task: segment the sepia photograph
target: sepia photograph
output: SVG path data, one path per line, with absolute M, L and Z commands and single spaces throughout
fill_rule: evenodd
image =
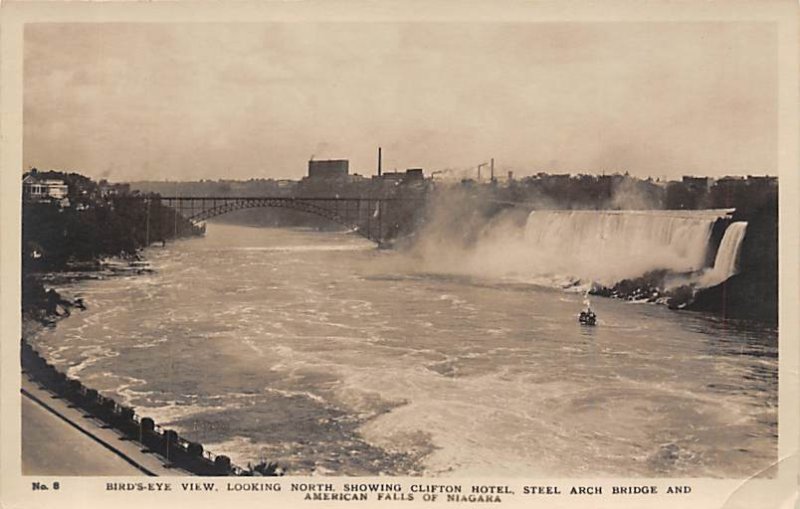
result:
M 137 478 L 202 476 L 216 479 L 207 491 L 292 491 L 300 502 L 523 502 L 549 495 L 692 495 L 692 480 L 776 480 L 779 476 L 780 348 L 798 338 L 779 327 L 780 299 L 781 274 L 795 274 L 797 258 L 780 258 L 785 227 L 778 194 L 798 181 L 782 172 L 780 31 L 778 24 L 756 19 L 688 20 L 458 19 L 370 19 L 309 17 L 191 22 L 182 19 L 25 22 L 21 29 L 21 165 L 2 169 L 13 176 L 19 208 L 17 264 L 2 263 L 17 279 L 19 336 L 3 338 L 19 347 L 19 391 L 11 403 L 19 407 L 19 473 L 42 478 L 41 489 L 58 490 L 68 477 L 101 477 L 104 493 L 143 490 Z

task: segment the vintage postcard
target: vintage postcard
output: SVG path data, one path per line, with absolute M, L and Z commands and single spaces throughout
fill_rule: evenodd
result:
M 2 7 L 2 507 L 220 507 L 592 507 L 783 508 L 797 502 L 798 382 L 798 190 L 798 9 L 792 2 L 678 3 L 414 2 L 304 1 L 247 3 L 80 3 L 6 2 Z

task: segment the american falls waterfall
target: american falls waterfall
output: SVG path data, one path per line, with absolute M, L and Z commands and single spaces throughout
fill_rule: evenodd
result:
M 717 219 L 726 215 L 726 210 L 698 211 L 533 211 L 528 218 L 525 229 L 524 238 L 539 267 L 553 274 L 568 274 L 586 281 L 593 281 L 608 285 L 626 278 L 634 278 L 653 270 L 665 270 L 676 273 L 690 273 L 704 269 L 713 226 Z
M 736 222 L 728 226 L 713 266 L 715 243 L 711 239 L 718 221 L 727 222 L 732 209 L 683 211 L 667 210 L 536 210 L 527 215 L 521 230 L 517 222 L 494 221 L 486 225 L 472 245 L 464 249 L 445 242 L 423 244 L 421 252 L 424 270 L 466 273 L 471 275 L 507 278 L 551 286 L 587 290 L 596 285 L 611 287 L 623 280 L 639 278 L 655 271 L 663 273 L 665 289 L 688 285 L 698 288 L 717 284 L 733 274 L 747 224 Z M 427 235 L 428 239 L 436 239 L 436 235 Z
M 742 243 L 745 236 L 748 224 L 748 222 L 738 221 L 730 224 L 726 229 L 715 258 L 714 266 L 704 274 L 699 281 L 700 286 L 712 286 L 721 283 L 738 272 L 738 261 Z

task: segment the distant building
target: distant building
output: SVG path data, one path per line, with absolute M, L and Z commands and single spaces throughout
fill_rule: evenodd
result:
M 742 176 L 725 176 L 718 179 L 717 182 L 740 182 L 746 179 Z
M 69 189 L 67 185 L 63 180 L 57 179 L 48 179 L 39 177 L 34 171 L 24 178 L 22 183 L 23 195 L 23 201 L 30 202 L 58 202 L 62 207 L 70 205 L 67 199 Z
M 748 175 L 747 180 L 750 185 L 768 187 L 777 187 L 778 182 L 778 178 L 775 176 L 760 176 Z
M 719 179 L 715 182 L 715 188 L 730 190 L 743 189 L 746 187 L 747 183 L 744 177 L 736 176 L 727 176 Z
M 406 169 L 406 180 L 412 180 L 417 181 L 424 180 L 424 174 L 423 169 L 419 168 L 415 168 L 411 169 Z
M 618 173 L 612 174 L 603 174 L 596 177 L 597 182 L 598 182 L 603 186 L 610 189 L 621 184 L 625 181 L 627 177 Z
M 377 176 L 373 176 L 373 179 L 398 183 L 424 182 L 424 171 L 420 168 L 411 168 L 413 169 L 408 169 L 404 172 L 399 171 L 389 172 L 382 172 L 382 174 Z
M 313 179 L 342 179 L 347 177 L 349 172 L 349 160 L 310 160 L 308 163 L 308 178 Z
M 396 171 L 392 172 L 382 172 L 381 176 L 377 176 L 374 178 L 390 181 L 401 181 L 405 179 L 406 175 L 404 172 Z
M 564 174 L 551 174 L 540 172 L 536 176 L 540 179 L 548 183 L 563 184 L 568 183 L 571 177 L 570 173 Z
M 694 190 L 708 191 L 711 185 L 712 180 L 707 177 L 683 176 L 682 179 L 682 183 L 688 188 Z
M 750 176 L 746 178 L 739 176 L 728 176 L 718 179 L 711 188 L 712 206 L 719 208 L 734 208 L 745 210 L 766 202 L 777 194 L 777 178 L 768 176 Z
M 101 196 L 105 197 L 126 195 L 130 194 L 130 184 L 126 183 L 110 183 L 104 179 L 98 183 L 98 188 Z

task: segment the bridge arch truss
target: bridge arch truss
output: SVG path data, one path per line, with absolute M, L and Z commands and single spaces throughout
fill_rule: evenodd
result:
M 391 209 L 417 209 L 423 200 L 414 198 L 316 198 L 270 197 L 190 197 L 162 196 L 161 200 L 162 204 L 175 210 L 182 216 L 193 223 L 197 224 L 217 216 L 239 210 L 258 208 L 280 208 L 294 210 L 318 216 L 353 230 L 362 236 L 380 244 L 384 240 L 394 225 L 389 217 Z

